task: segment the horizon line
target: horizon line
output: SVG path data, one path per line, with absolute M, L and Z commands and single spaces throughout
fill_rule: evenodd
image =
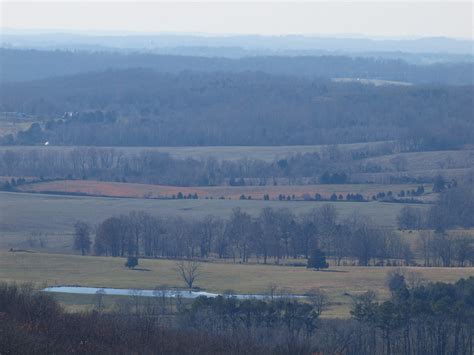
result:
M 388 36 L 386 35 L 377 36 L 360 33 L 353 34 L 349 33 L 317 34 L 319 33 L 287 33 L 283 34 L 277 33 L 273 34 L 245 33 L 230 32 L 228 33 L 206 32 L 170 31 L 154 31 L 132 30 L 107 29 L 101 30 L 74 29 L 58 28 L 24 28 L 0 27 L 0 36 L 5 35 L 28 35 L 34 37 L 42 35 L 79 35 L 95 37 L 96 36 L 126 36 L 131 37 L 140 35 L 173 36 L 189 36 L 205 38 L 248 37 L 270 37 L 274 38 L 295 37 L 330 39 L 362 39 L 376 41 L 380 40 L 391 41 L 410 41 L 426 39 L 444 39 L 456 41 L 465 41 L 474 42 L 474 37 L 457 37 L 434 35 L 429 36 L 419 35 Z

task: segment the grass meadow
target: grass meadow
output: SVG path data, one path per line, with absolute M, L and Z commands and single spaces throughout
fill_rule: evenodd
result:
M 301 214 L 328 203 L 333 204 L 336 208 L 341 219 L 347 217 L 354 213 L 371 216 L 374 221 L 383 226 L 396 228 L 396 216 L 404 204 L 394 203 L 366 202 L 367 203 L 349 202 L 284 201 L 202 199 L 194 200 L 170 200 L 73 196 L 26 193 L 18 193 L 0 192 L 0 249 L 32 249 L 39 248 L 39 242 L 44 242 L 41 249 L 56 252 L 71 251 L 73 225 L 78 220 L 82 220 L 94 225 L 109 217 L 128 213 L 133 210 L 146 211 L 152 215 L 166 217 L 201 218 L 207 215 L 213 215 L 225 218 L 229 216 L 234 208 L 239 207 L 256 217 L 264 207 L 281 208 L 287 208 L 295 214 Z M 413 205 L 418 208 L 428 208 L 428 205 Z
M 386 286 L 387 273 L 395 268 L 388 267 L 333 267 L 325 271 L 315 271 L 300 267 L 253 264 L 242 264 L 204 262 L 201 266 L 201 275 L 196 282 L 196 286 L 207 291 L 222 293 L 228 291 L 245 294 L 265 294 L 272 283 L 292 294 L 303 294 L 313 288 L 319 288 L 326 291 L 332 303 L 326 315 L 332 317 L 347 317 L 353 296 L 360 294 L 368 290 L 376 291 L 381 300 L 388 297 Z M 176 270 L 176 262 L 171 260 L 141 259 L 138 270 L 129 270 L 124 265 L 125 259 L 121 258 L 18 252 L 0 252 L 0 281 L 33 282 L 39 287 L 58 285 L 73 285 L 101 287 L 151 289 L 158 287 L 182 287 L 183 284 Z M 472 276 L 473 268 L 439 268 L 403 267 L 406 272 L 415 271 L 424 281 L 434 281 L 453 282 L 463 277 Z
M 246 158 L 251 159 L 259 159 L 267 161 L 272 161 L 300 153 L 319 153 L 328 148 L 328 145 L 294 145 L 292 146 L 193 146 L 169 147 L 94 147 L 97 149 L 108 149 L 112 148 L 117 151 L 127 154 L 136 154 L 144 151 L 148 151 L 166 153 L 175 158 L 182 159 L 190 158 L 201 159 L 214 158 L 218 160 L 238 160 Z M 0 152 L 7 150 L 21 150 L 27 152 L 33 150 L 40 152 L 53 150 L 66 151 L 85 147 L 65 146 L 56 146 L 50 145 L 48 146 L 0 146 Z M 342 151 L 349 151 L 357 149 L 374 149 L 383 146 L 393 144 L 392 142 L 371 142 L 365 143 L 342 144 L 337 147 Z

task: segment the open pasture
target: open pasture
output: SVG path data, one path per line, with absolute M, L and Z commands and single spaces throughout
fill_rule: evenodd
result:
M 394 181 L 400 181 L 404 179 L 417 179 L 421 181 L 429 181 L 440 175 L 447 180 L 457 180 L 458 182 L 471 180 L 474 176 L 474 150 L 470 149 L 464 150 L 452 150 L 390 154 L 360 160 L 356 163 L 361 166 L 375 166 L 379 168 L 380 172 L 366 173 L 355 172 L 350 174 L 350 180 L 354 183 L 363 183 L 368 181 L 379 184 L 388 184 Z
M 16 134 L 20 131 L 28 129 L 34 121 L 33 117 L 21 117 L 23 116 L 18 117 L 15 113 L 10 113 L 0 112 L 0 137 L 5 136 L 9 134 Z
M 410 178 L 424 181 L 431 180 L 439 175 L 443 176 L 446 180 L 456 180 L 459 182 L 465 180 L 470 180 L 474 175 L 474 150 L 470 149 L 465 150 L 414 152 L 384 155 L 360 160 L 357 164 L 363 166 L 378 166 L 382 171 L 375 173 L 352 173 L 350 177 L 352 182 L 364 182 L 368 181 L 381 184 L 389 183 L 395 179 Z
M 377 164 L 388 170 L 390 169 L 394 171 L 416 171 L 450 169 L 471 168 L 474 164 L 474 150 L 465 150 L 413 152 L 385 155 L 377 157 L 369 158 L 362 160 L 363 163 L 370 163 Z
M 284 201 L 238 200 L 205 199 L 189 200 L 170 200 L 73 196 L 26 193 L 18 193 L 0 192 L 0 227 L 3 232 L 16 231 L 32 231 L 42 229 L 53 231 L 59 231 L 70 230 L 74 222 L 79 219 L 92 223 L 96 223 L 108 217 L 125 213 L 135 210 L 143 210 L 153 215 L 167 217 L 201 218 L 207 215 L 213 215 L 221 217 L 228 217 L 233 209 L 239 207 L 256 217 L 264 207 L 281 208 L 287 208 L 297 215 L 326 204 L 333 204 L 342 219 L 355 212 L 370 216 L 381 225 L 392 227 L 396 227 L 396 215 L 404 205 L 397 203 L 368 202 L 364 203 L 352 202 Z M 427 208 L 427 205 L 412 205 L 418 208 Z
M 264 207 L 281 208 L 287 208 L 297 215 L 328 203 L 335 206 L 341 219 L 355 213 L 369 216 L 380 225 L 394 228 L 396 224 L 396 216 L 404 204 L 392 203 L 368 202 L 364 203 L 352 202 L 281 201 L 204 199 L 192 200 L 170 200 L 73 196 L 26 193 L 18 193 L 0 192 L 0 249 L 19 248 L 29 249 L 33 247 L 24 244 L 34 235 L 42 234 L 41 238 L 46 241 L 51 250 L 71 250 L 71 235 L 74 223 L 78 220 L 83 220 L 93 225 L 109 217 L 122 214 L 126 214 L 133 210 L 142 210 L 156 216 L 168 217 L 201 218 L 207 215 L 213 215 L 227 218 L 234 208 L 238 207 L 255 216 L 259 214 Z M 412 205 L 417 208 L 428 208 L 428 205 Z
M 49 146 L 0 146 L 0 152 L 7 150 L 21 150 L 25 152 L 34 151 L 38 152 L 55 150 L 62 151 L 70 151 L 76 149 L 92 148 L 97 150 L 104 149 L 112 149 L 123 154 L 137 154 L 143 151 L 149 151 L 169 154 L 172 158 L 185 159 L 189 158 L 200 159 L 214 158 L 220 160 L 258 159 L 268 161 L 272 161 L 294 155 L 308 153 L 321 153 L 329 147 L 328 145 L 304 145 L 282 146 L 191 146 L 169 147 L 153 147 L 149 146 L 131 147 L 108 147 L 96 146 L 92 147 L 60 146 L 54 146 L 54 142 L 50 142 Z M 365 150 L 377 149 L 387 145 L 391 146 L 394 142 L 370 142 L 366 143 L 340 144 L 336 146 L 340 151 Z
M 255 264 L 208 263 L 202 263 L 201 276 L 197 280 L 195 285 L 207 291 L 221 293 L 231 290 L 236 293 L 262 294 L 268 292 L 270 284 L 276 284 L 279 288 L 295 294 L 303 294 L 313 288 L 320 288 L 327 292 L 332 303 L 327 316 L 349 316 L 348 312 L 353 296 L 369 290 L 375 290 L 382 299 L 388 296 L 386 285 L 386 277 L 388 272 L 395 269 L 390 267 L 332 267 L 328 270 L 319 272 L 300 267 L 295 267 Z M 138 270 L 130 270 L 124 267 L 125 258 L 100 257 L 53 254 L 10 252 L 0 252 L 0 281 L 32 282 L 41 285 L 75 285 L 101 287 L 151 289 L 158 287 L 182 287 L 183 284 L 176 270 L 176 262 L 171 260 L 161 260 L 141 259 Z M 405 272 L 415 271 L 423 280 L 434 281 L 453 282 L 463 277 L 472 276 L 473 268 L 440 268 L 404 267 Z

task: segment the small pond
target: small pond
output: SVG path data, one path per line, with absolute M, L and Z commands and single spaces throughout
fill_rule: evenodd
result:
M 152 290 L 126 289 L 104 288 L 85 287 L 77 286 L 55 286 L 43 289 L 44 292 L 64 293 L 73 294 L 84 294 L 88 295 L 99 294 L 108 295 L 131 296 L 154 297 L 163 297 L 174 298 L 179 297 L 187 299 L 193 299 L 202 296 L 214 298 L 222 294 L 200 291 L 176 290 L 160 290 L 162 289 Z M 270 297 L 269 295 L 253 294 L 225 294 L 224 297 L 234 297 L 238 299 L 265 299 Z M 303 298 L 306 296 L 296 295 L 279 295 L 281 294 L 272 297 L 281 298 Z

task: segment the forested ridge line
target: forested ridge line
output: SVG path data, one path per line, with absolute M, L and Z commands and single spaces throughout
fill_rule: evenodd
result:
M 188 70 L 203 72 L 228 71 L 232 72 L 261 71 L 273 74 L 284 74 L 302 77 L 323 77 L 327 78 L 344 77 L 375 79 L 410 82 L 415 84 L 428 83 L 439 83 L 460 85 L 473 83 L 472 71 L 474 64 L 470 62 L 450 63 L 440 63 L 424 65 L 410 64 L 403 60 L 379 57 L 371 58 L 361 56 L 328 55 L 276 56 L 264 56 L 246 57 L 238 59 L 176 55 L 163 55 L 137 52 L 127 54 L 110 51 L 93 52 L 81 51 L 20 49 L 0 48 L 0 63 L 3 69 L 0 78 L 1 82 L 23 81 L 95 71 L 99 71 L 112 68 L 120 69 L 136 67 L 149 68 L 162 72 L 175 73 Z
M 474 86 L 451 86 L 429 85 L 408 87 L 367 85 L 356 83 L 336 83 L 326 79 L 312 79 L 255 72 L 232 73 L 226 72 L 203 73 L 183 72 L 177 74 L 159 73 L 150 69 L 126 69 L 82 74 L 23 83 L 4 84 L 0 96 L 0 111 L 31 115 L 44 124 L 35 124 L 15 137 L 11 135 L 2 138 L 2 144 L 40 144 L 48 141 L 55 145 L 144 146 L 299 145 L 334 144 L 397 140 L 408 150 L 431 150 L 456 149 L 473 142 L 474 130 L 472 101 Z

